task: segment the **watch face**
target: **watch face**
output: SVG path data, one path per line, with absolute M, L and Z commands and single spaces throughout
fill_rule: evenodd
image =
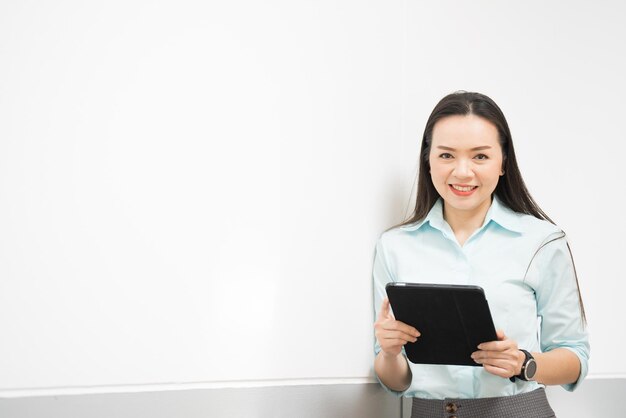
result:
M 537 365 L 535 360 L 533 359 L 529 359 L 526 365 L 525 372 L 526 379 L 529 380 L 533 378 L 537 370 Z

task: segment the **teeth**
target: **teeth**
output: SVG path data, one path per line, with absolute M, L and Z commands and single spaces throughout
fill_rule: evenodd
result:
M 456 190 L 466 192 L 473 190 L 473 189 L 478 186 L 469 186 L 463 187 L 455 185 L 452 185 L 452 187 Z

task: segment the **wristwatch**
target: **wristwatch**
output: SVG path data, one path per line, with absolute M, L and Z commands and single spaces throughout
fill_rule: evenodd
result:
M 520 374 L 510 378 L 511 382 L 515 382 L 515 377 L 521 380 L 528 381 L 533 380 L 537 370 L 537 364 L 532 354 L 525 350 L 519 349 L 525 354 L 525 359 L 522 365 Z

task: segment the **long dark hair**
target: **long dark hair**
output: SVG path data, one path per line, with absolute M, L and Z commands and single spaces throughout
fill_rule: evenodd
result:
M 482 118 L 490 122 L 497 128 L 503 156 L 503 174 L 500 178 L 494 192 L 501 202 L 516 212 L 531 215 L 537 218 L 554 223 L 532 198 L 524 182 L 516 160 L 512 138 L 506 118 L 497 104 L 488 96 L 475 92 L 457 91 L 446 96 L 435 106 L 426 124 L 421 145 L 415 209 L 410 218 L 395 227 L 411 224 L 423 220 L 435 204 L 439 197 L 431 178 L 429 157 L 431 149 L 433 129 L 437 122 L 443 118 L 455 115 L 474 115 Z M 586 325 L 586 317 L 579 286 L 575 265 L 574 270 L 578 291 L 582 320 Z M 573 257 L 568 243 L 567 246 L 573 263 Z

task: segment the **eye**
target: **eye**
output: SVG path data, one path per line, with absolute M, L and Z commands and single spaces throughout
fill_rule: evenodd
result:
M 441 153 L 439 157 L 443 159 L 450 159 L 454 157 L 449 153 Z
M 479 154 L 474 157 L 474 158 L 478 160 L 487 160 L 488 158 L 488 156 L 484 154 Z

